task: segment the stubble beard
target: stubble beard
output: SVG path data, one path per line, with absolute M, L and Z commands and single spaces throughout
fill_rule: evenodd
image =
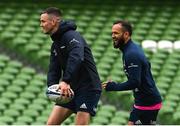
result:
M 113 41 L 113 44 L 114 48 L 118 48 L 122 47 L 125 43 L 125 42 L 124 38 L 121 38 L 116 41 Z

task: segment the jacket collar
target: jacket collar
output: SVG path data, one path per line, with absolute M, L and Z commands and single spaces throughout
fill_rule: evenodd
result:
M 133 43 L 131 39 L 129 39 L 127 43 L 121 46 L 120 49 L 122 52 L 125 52 L 128 47 Z
M 66 32 L 70 30 L 76 30 L 77 26 L 76 25 L 73 21 L 66 21 L 62 20 L 59 25 L 59 27 L 56 32 L 51 35 L 51 39 L 54 41 L 57 41 L 61 39 L 62 35 Z

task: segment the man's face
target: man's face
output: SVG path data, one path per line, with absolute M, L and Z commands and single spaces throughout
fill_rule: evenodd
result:
M 121 24 L 116 24 L 112 26 L 112 36 L 114 48 L 119 48 L 123 45 L 125 44 L 124 32 L 122 27 Z
M 53 29 L 54 29 L 55 24 L 54 23 L 52 18 L 51 20 L 51 18 L 47 13 L 43 13 L 42 15 L 41 13 L 40 20 L 40 25 L 42 28 L 43 33 L 47 34 L 51 34 Z

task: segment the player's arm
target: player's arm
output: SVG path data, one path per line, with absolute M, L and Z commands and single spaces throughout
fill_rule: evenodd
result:
M 54 49 L 54 45 L 52 44 L 51 48 L 50 61 L 48 72 L 47 77 L 47 83 L 49 87 L 50 85 L 59 83 L 59 81 L 61 77 L 61 66 L 59 61 L 58 60 L 56 53 Z
M 82 62 L 84 59 L 84 45 L 81 41 L 81 39 L 76 36 L 71 36 L 71 38 L 67 40 L 68 44 L 67 42 L 68 52 L 68 58 L 65 71 L 62 78 L 62 81 L 65 81 L 66 83 L 70 83 L 70 81 L 71 81 L 74 74 L 76 74 L 80 67 Z
M 122 83 L 118 83 L 111 81 L 113 82 L 108 82 L 103 85 L 105 85 L 104 87 L 106 91 L 119 91 L 132 90 L 138 87 L 141 83 L 141 74 L 142 64 L 140 59 L 138 55 L 136 54 L 132 54 L 134 55 L 127 56 L 126 62 L 127 68 L 128 77 L 128 81 Z

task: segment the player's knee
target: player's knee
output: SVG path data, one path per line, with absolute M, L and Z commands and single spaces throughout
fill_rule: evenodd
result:
M 50 117 L 46 123 L 46 125 L 60 125 L 61 124 L 60 120 L 55 119 L 51 118 Z
M 80 120 L 76 121 L 75 125 L 88 125 L 89 124 L 89 120 L 82 119 L 78 119 Z
M 90 118 L 90 114 L 86 112 L 78 112 L 76 116 L 76 123 L 75 121 L 76 125 L 88 125 L 89 123 Z
M 48 120 L 46 123 L 46 125 L 52 125 L 52 122 L 49 117 Z
M 47 125 L 56 125 L 50 120 L 48 120 L 46 124 Z

